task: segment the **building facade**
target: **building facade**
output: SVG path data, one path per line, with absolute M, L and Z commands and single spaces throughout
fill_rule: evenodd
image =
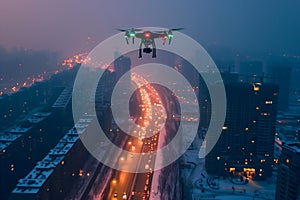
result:
M 222 128 L 221 136 L 211 152 L 206 156 L 206 168 L 208 172 L 224 176 L 233 175 L 245 176 L 250 178 L 261 179 L 272 176 L 272 171 L 274 160 L 274 139 L 276 119 L 277 109 L 277 105 L 278 87 L 274 84 L 258 82 L 249 83 L 229 81 L 225 81 L 225 86 L 227 97 L 227 113 L 224 126 Z
M 277 181 L 276 190 L 276 200 L 286 200 L 295 199 L 299 200 L 300 198 L 300 143 L 292 142 L 291 143 L 287 143 L 283 145 L 282 152 L 281 156 L 279 160 L 279 164 Z

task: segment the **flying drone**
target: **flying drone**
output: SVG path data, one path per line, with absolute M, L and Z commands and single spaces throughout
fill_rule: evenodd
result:
M 155 39 L 162 39 L 163 44 L 164 46 L 167 40 L 170 46 L 172 39 L 174 36 L 172 32 L 173 31 L 179 31 L 183 29 L 184 28 L 178 28 L 160 31 L 150 31 L 136 28 L 133 28 L 129 29 L 116 29 L 118 30 L 125 33 L 124 38 L 125 36 L 126 43 L 129 44 L 129 41 L 131 37 L 133 45 L 136 38 L 140 39 L 139 52 L 139 58 L 143 57 L 142 56 L 142 51 L 145 53 L 150 54 L 152 51 L 152 58 L 156 58 L 156 50 Z M 144 44 L 144 49 L 143 47 Z

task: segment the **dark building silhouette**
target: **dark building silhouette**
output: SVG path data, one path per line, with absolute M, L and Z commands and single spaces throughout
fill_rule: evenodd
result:
M 271 76 L 276 78 L 275 80 L 279 87 L 278 107 L 278 110 L 282 111 L 286 111 L 288 109 L 289 103 L 290 91 L 291 73 L 292 69 L 291 68 L 288 64 L 284 64 L 280 65 L 272 66 L 271 71 Z
M 131 61 L 129 57 L 122 56 L 122 55 L 118 57 L 117 53 L 116 52 L 114 64 L 114 68 L 116 76 L 116 80 L 119 80 L 126 72 L 130 70 L 131 65 Z
M 52 78 L 43 82 L 35 84 L 28 88 L 24 88 L 13 94 L 3 97 L 0 102 L 2 106 L 0 112 L 7 113 L 6 109 L 11 111 L 3 119 L 5 128 L 0 133 L 0 187 L 1 199 L 7 199 L 20 178 L 25 176 L 34 166 L 37 162 L 45 156 L 50 148 L 52 148 L 63 135 L 64 131 L 73 126 L 73 121 L 71 111 L 70 113 L 71 106 L 67 106 L 70 101 L 71 92 L 65 94 L 66 90 L 61 94 L 66 82 L 70 83 L 76 74 L 75 69 L 52 76 Z M 59 102 L 66 109 L 62 110 L 51 106 Z M 60 101 L 64 99 L 65 101 Z
M 221 136 L 211 152 L 206 156 L 206 168 L 209 173 L 213 173 L 221 175 L 243 175 L 258 179 L 272 176 L 272 169 L 274 160 L 274 140 L 277 106 L 278 87 L 274 84 L 259 82 L 248 83 L 240 82 L 235 82 L 237 76 L 233 74 L 232 76 L 228 75 L 223 75 L 227 97 L 227 113 L 225 123 L 222 129 Z
M 294 64 L 291 71 L 291 84 L 290 82 L 291 88 L 290 87 L 291 93 L 298 94 L 299 94 L 300 90 L 300 78 L 299 80 L 300 74 L 300 62 L 298 62 Z
M 58 143 L 41 161 L 37 162 L 36 166 L 28 173 L 26 177 L 19 180 L 14 190 L 12 191 L 10 199 L 16 200 L 43 199 L 64 199 L 72 188 L 74 183 L 79 177 L 88 176 L 87 173 L 81 170 L 85 162 L 89 156 L 89 154 L 79 139 L 79 135 L 83 133 L 88 125 L 92 121 L 93 117 L 87 115 L 82 118 L 73 128 L 68 131 L 65 135 Z
M 292 142 L 294 143 L 287 143 L 283 145 L 282 152 L 279 162 L 276 190 L 276 200 L 283 200 L 300 199 L 300 144 L 298 143 Z
M 244 75 L 255 76 L 261 76 L 263 73 L 263 69 L 264 65 L 263 62 L 259 61 L 245 61 L 240 63 L 239 68 L 238 70 L 240 74 Z

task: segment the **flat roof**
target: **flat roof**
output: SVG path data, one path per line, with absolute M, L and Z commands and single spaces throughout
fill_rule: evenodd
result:
M 22 136 L 22 134 L 16 134 L 4 133 L 0 133 L 0 142 L 4 142 L 13 141 Z
M 39 112 L 32 115 L 32 116 L 27 119 L 30 123 L 36 124 L 44 120 L 49 116 L 51 115 L 51 112 Z
M 6 132 L 13 133 L 25 133 L 31 129 L 32 127 L 33 126 L 29 127 L 24 128 L 26 127 L 15 126 L 13 127 L 12 127 L 6 130 Z
M 40 189 L 43 185 L 48 179 L 55 170 L 58 165 L 60 164 L 71 149 L 78 140 L 80 134 L 84 132 L 86 127 L 92 122 L 94 116 L 90 115 L 86 115 L 78 121 L 73 128 L 71 128 L 52 150 L 45 156 L 43 160 L 39 161 L 31 172 L 24 178 L 19 180 L 18 184 L 12 192 L 14 194 L 34 194 L 38 193 Z
M 73 87 L 66 87 L 62 92 L 53 105 L 52 108 L 65 108 L 69 102 L 72 96 Z
M 297 153 L 300 153 L 300 142 L 286 142 L 282 145 L 285 147 Z
M 4 133 L 0 133 L 0 151 L 1 151 L 8 147 L 14 141 L 19 138 L 24 134 L 28 132 L 34 125 L 34 124 L 37 124 L 45 119 L 52 114 L 50 113 L 52 112 L 38 112 L 30 116 L 25 120 L 27 120 L 32 124 L 33 124 L 32 126 L 26 127 L 16 126 L 16 125 L 7 129 L 6 129 Z
M 12 142 L 0 142 L 0 151 L 2 151 L 9 146 Z

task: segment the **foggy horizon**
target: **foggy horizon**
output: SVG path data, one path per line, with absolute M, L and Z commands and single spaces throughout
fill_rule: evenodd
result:
M 8 49 L 17 48 L 26 48 L 36 50 L 46 50 L 55 51 L 69 56 L 82 51 L 90 51 L 99 43 L 117 32 L 116 28 L 125 28 L 153 26 L 171 28 L 181 27 L 186 28 L 182 32 L 190 36 L 202 44 L 205 48 L 214 45 L 238 52 L 250 53 L 254 52 L 283 54 L 284 53 L 299 55 L 300 51 L 299 45 L 300 25 L 300 19 L 297 12 L 300 5 L 300 2 L 295 0 L 287 2 L 275 1 L 248 1 L 244 2 L 233 0 L 221 2 L 217 1 L 192 1 L 182 3 L 178 1 L 166 2 L 155 1 L 147 2 L 134 2 L 134 6 L 128 2 L 120 1 L 100 2 L 93 0 L 86 1 L 78 0 L 54 1 L 42 2 L 34 0 L 16 1 L 3 0 L 0 9 L 0 27 L 5 27 L 0 29 L 0 45 Z

